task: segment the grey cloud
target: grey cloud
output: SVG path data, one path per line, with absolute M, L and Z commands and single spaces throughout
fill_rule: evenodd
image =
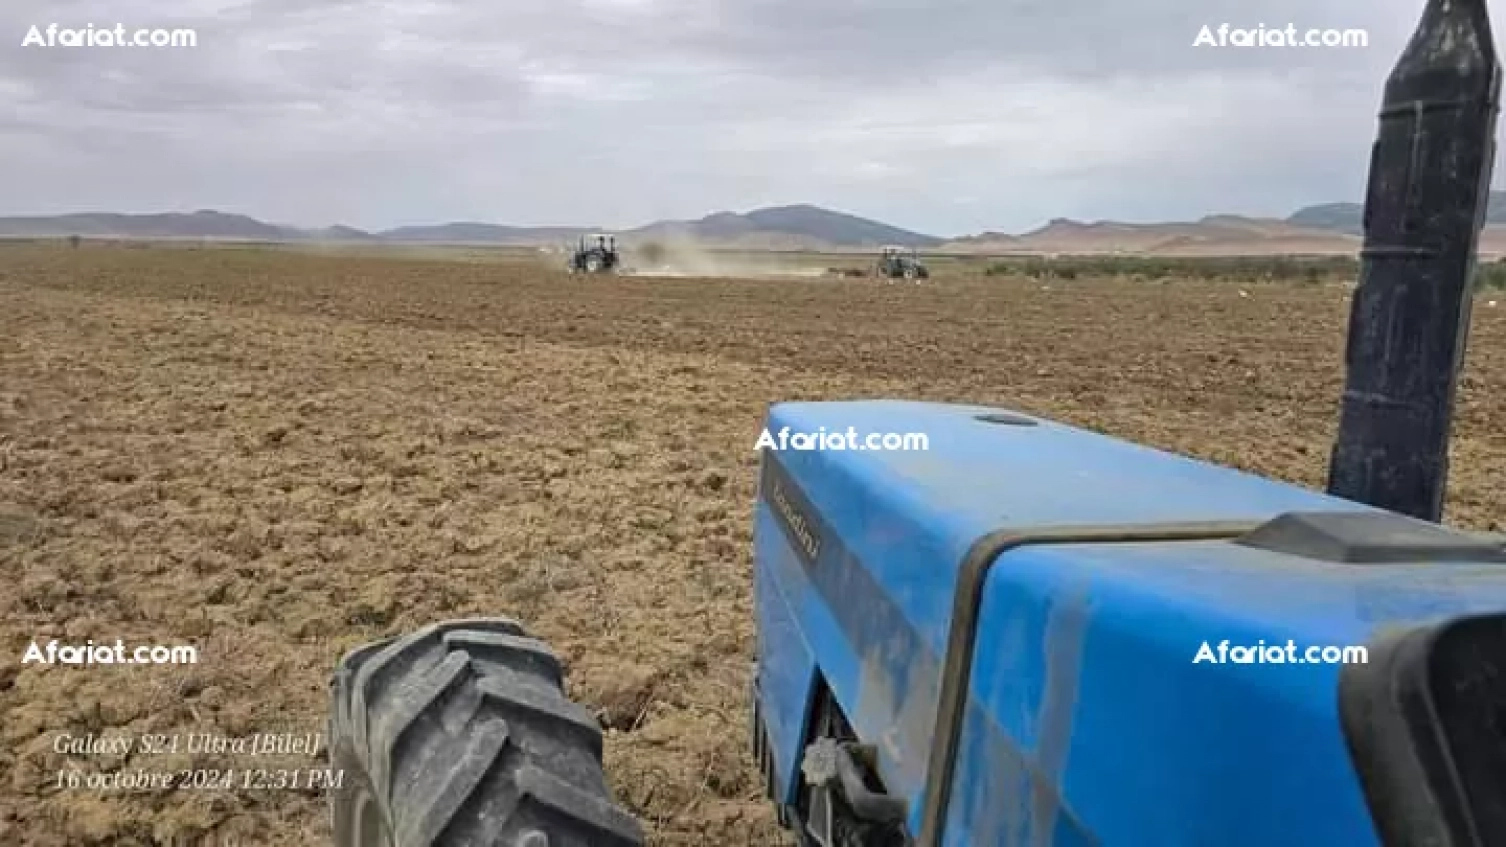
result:
M 1382 78 L 1417 18 L 1420 5 L 1398 0 L 1213 0 L 1198 4 L 1160 0 L 571 0 L 403 0 L 312 3 L 296 0 L 185 0 L 170 5 L 144 0 L 8 1 L 0 6 L 0 157 L 8 182 L 0 213 L 219 206 L 287 222 L 375 225 L 453 218 L 616 225 L 780 202 L 816 202 L 940 233 L 1029 227 L 1051 216 L 1168 217 L 1229 210 L 1280 214 L 1301 203 L 1358 197 Z M 18 47 L 29 25 L 196 27 L 201 43 L 196 50 L 52 50 Z M 1373 46 L 1351 51 L 1202 49 L 1191 46 L 1199 28 L 1220 25 L 1368 28 Z

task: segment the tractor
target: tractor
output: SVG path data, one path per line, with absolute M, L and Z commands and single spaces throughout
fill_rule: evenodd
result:
M 620 265 L 620 257 L 614 234 L 599 234 L 582 235 L 572 249 L 566 266 L 570 273 L 599 274 L 607 274 L 614 273 Z
M 764 425 L 782 441 L 831 431 L 927 432 L 933 449 L 923 452 L 763 450 L 752 550 L 757 643 L 749 686 L 751 755 L 778 816 L 800 844 L 827 847 L 1054 845 L 1058 847 L 1498 847 L 1506 844 L 1506 548 L 1500 540 L 1442 526 L 1450 421 L 1470 315 L 1476 249 L 1490 180 L 1501 73 L 1483 0 L 1432 0 L 1387 83 L 1372 155 L 1360 280 L 1353 296 L 1338 428 L 1324 493 L 1141 446 L 1006 409 L 884 400 L 774 404 Z M 331 764 L 345 775 L 330 801 L 339 847 L 629 847 L 643 843 L 643 827 L 612 800 L 601 768 L 602 734 L 591 713 L 564 696 L 560 660 L 512 619 L 445 622 L 358 648 L 341 659 L 332 682 Z
M 883 247 L 875 266 L 874 275 L 890 281 L 899 280 L 918 282 L 929 278 L 929 271 L 921 261 L 915 249 L 901 246 L 890 245 Z

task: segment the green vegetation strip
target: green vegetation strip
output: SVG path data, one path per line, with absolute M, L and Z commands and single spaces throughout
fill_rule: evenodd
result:
M 1025 257 L 993 261 L 984 272 L 989 275 L 1023 276 L 1045 280 L 1072 280 L 1081 277 L 1121 277 L 1145 281 L 1193 278 L 1247 282 L 1302 282 L 1317 283 L 1358 279 L 1360 267 L 1359 259 L 1350 256 L 1318 257 L 1275 256 L 1271 257 L 1222 257 L 1074 256 L 1057 258 Z M 1506 259 L 1478 264 L 1475 286 L 1480 289 L 1506 290 Z

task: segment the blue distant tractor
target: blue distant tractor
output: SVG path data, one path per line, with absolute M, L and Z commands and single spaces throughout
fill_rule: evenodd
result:
M 927 432 L 929 452 L 764 451 L 753 532 L 758 645 L 750 689 L 752 754 L 780 818 L 801 844 L 823 847 L 1371 847 L 1499 847 L 1506 844 L 1506 550 L 1500 541 L 1440 526 L 1451 412 L 1470 313 L 1475 251 L 1489 184 L 1501 76 L 1482 0 L 1433 0 L 1386 87 L 1366 206 L 1364 263 L 1351 314 L 1339 432 L 1323 494 L 1002 409 L 887 401 L 776 404 L 765 425 L 780 433 Z M 345 773 L 331 803 L 340 847 L 610 847 L 643 843 L 642 826 L 612 801 L 601 768 L 601 731 L 590 713 L 564 697 L 559 659 L 509 619 L 445 622 L 357 649 L 342 659 L 332 685 L 331 764 Z
M 572 249 L 567 261 L 567 270 L 574 274 L 614 274 L 622 263 L 614 234 L 600 234 L 582 235 Z

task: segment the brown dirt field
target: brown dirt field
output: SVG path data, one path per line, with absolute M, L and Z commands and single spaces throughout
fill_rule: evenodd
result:
M 889 396 L 1007 405 L 1310 485 L 1321 482 L 1335 414 L 1346 291 L 1333 287 L 1256 287 L 1090 282 L 1045 289 L 1028 281 L 953 277 L 923 288 L 850 282 L 571 278 L 523 265 L 295 255 L 270 251 L 0 246 L 0 641 L 11 655 L 0 661 L 0 843 L 21 845 L 320 844 L 327 838 L 325 798 L 317 792 L 240 789 L 125 793 L 57 789 L 59 732 L 321 732 L 328 671 L 347 647 L 433 620 L 484 614 L 513 614 L 555 645 L 569 665 L 572 690 L 610 726 L 606 759 L 618 793 L 662 845 L 775 843 L 776 834 L 745 754 L 745 687 L 752 644 L 750 519 L 760 416 L 773 400 Z M 1456 439 L 1451 520 L 1500 532 L 1506 455 L 1506 309 L 1478 308 Z M 192 667 L 22 667 L 26 645 L 55 638 L 198 645 L 203 659 Z M 198 766 L 247 765 L 228 756 L 197 755 Z M 74 757 L 80 768 L 123 764 Z

